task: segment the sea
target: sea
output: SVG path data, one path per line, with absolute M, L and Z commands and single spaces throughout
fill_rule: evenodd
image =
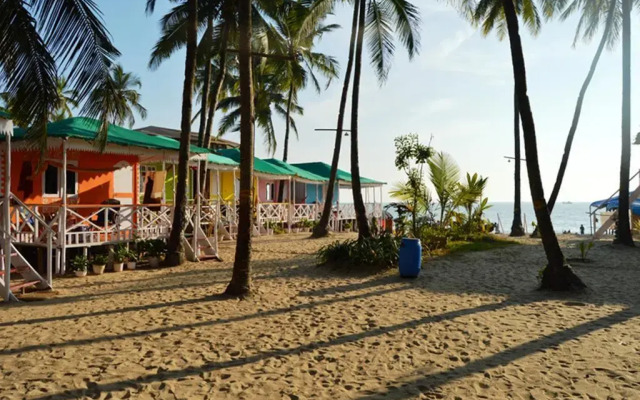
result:
M 580 233 L 580 225 L 583 225 L 587 234 L 590 230 L 589 207 L 589 202 L 557 202 L 551 215 L 555 231 L 559 233 L 569 232 L 574 233 Z M 496 202 L 491 204 L 491 208 L 486 211 L 485 216 L 490 221 L 498 223 L 501 232 L 510 232 L 513 216 L 513 202 Z M 524 201 L 521 205 L 523 226 L 524 225 L 527 232 L 531 233 L 533 229 L 532 223 L 536 220 L 532 203 Z
M 580 233 L 580 226 L 583 225 L 587 234 L 590 232 L 589 206 L 589 202 L 557 202 L 551 216 L 555 231 L 559 233 L 571 232 L 572 233 Z M 485 212 L 485 218 L 498 224 L 498 228 L 501 233 L 510 232 L 513 216 L 513 202 L 495 202 L 490 204 L 491 207 Z M 523 225 L 527 233 L 531 233 L 535 227 L 531 224 L 537 220 L 536 219 L 532 203 L 524 201 L 521 205 Z M 437 209 L 433 212 L 437 215 Z

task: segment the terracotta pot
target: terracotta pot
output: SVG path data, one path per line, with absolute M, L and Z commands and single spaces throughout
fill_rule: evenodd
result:
M 85 277 L 87 275 L 87 271 L 85 270 L 80 271 L 76 270 L 77 271 L 74 271 L 75 276 L 78 277 Z
M 92 265 L 92 269 L 94 274 L 99 275 L 103 274 L 105 269 L 106 265 Z
M 154 268 L 158 268 L 159 266 L 160 261 L 159 257 L 150 256 L 148 259 L 148 260 L 150 267 Z
M 113 268 L 114 272 L 122 272 L 124 268 L 124 263 L 122 262 L 120 263 L 115 263 L 113 264 Z

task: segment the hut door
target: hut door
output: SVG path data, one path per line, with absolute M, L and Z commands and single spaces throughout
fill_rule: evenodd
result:
M 133 204 L 133 167 L 124 161 L 120 163 L 116 164 L 116 169 L 114 173 L 114 198 L 118 200 L 122 204 Z

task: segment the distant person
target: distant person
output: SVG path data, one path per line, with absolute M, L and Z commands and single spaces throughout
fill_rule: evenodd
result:
M 584 235 L 585 230 L 584 225 L 581 224 L 580 229 L 580 235 Z

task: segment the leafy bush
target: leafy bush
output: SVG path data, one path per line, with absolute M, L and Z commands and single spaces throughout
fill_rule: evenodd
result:
M 89 265 L 89 261 L 87 257 L 83 255 L 79 254 L 74 257 L 71 262 L 71 271 L 87 271 Z
M 113 253 L 113 258 L 114 262 L 119 263 L 120 263 L 124 262 L 127 257 L 128 257 L 129 251 L 124 245 L 118 245 Z
M 588 260 L 587 259 L 588 252 L 594 247 L 594 242 L 580 242 L 579 244 L 579 248 L 581 255 L 581 259 L 584 261 Z
M 383 235 L 371 238 L 359 240 L 355 240 L 337 241 L 321 248 L 316 255 L 320 264 L 326 264 L 344 267 L 354 267 L 369 266 L 383 269 L 387 268 L 391 268 L 397 265 L 400 239 L 388 234 Z
M 161 239 L 152 239 L 147 241 L 146 252 L 149 257 L 159 257 L 166 253 L 166 246 L 165 242 Z

